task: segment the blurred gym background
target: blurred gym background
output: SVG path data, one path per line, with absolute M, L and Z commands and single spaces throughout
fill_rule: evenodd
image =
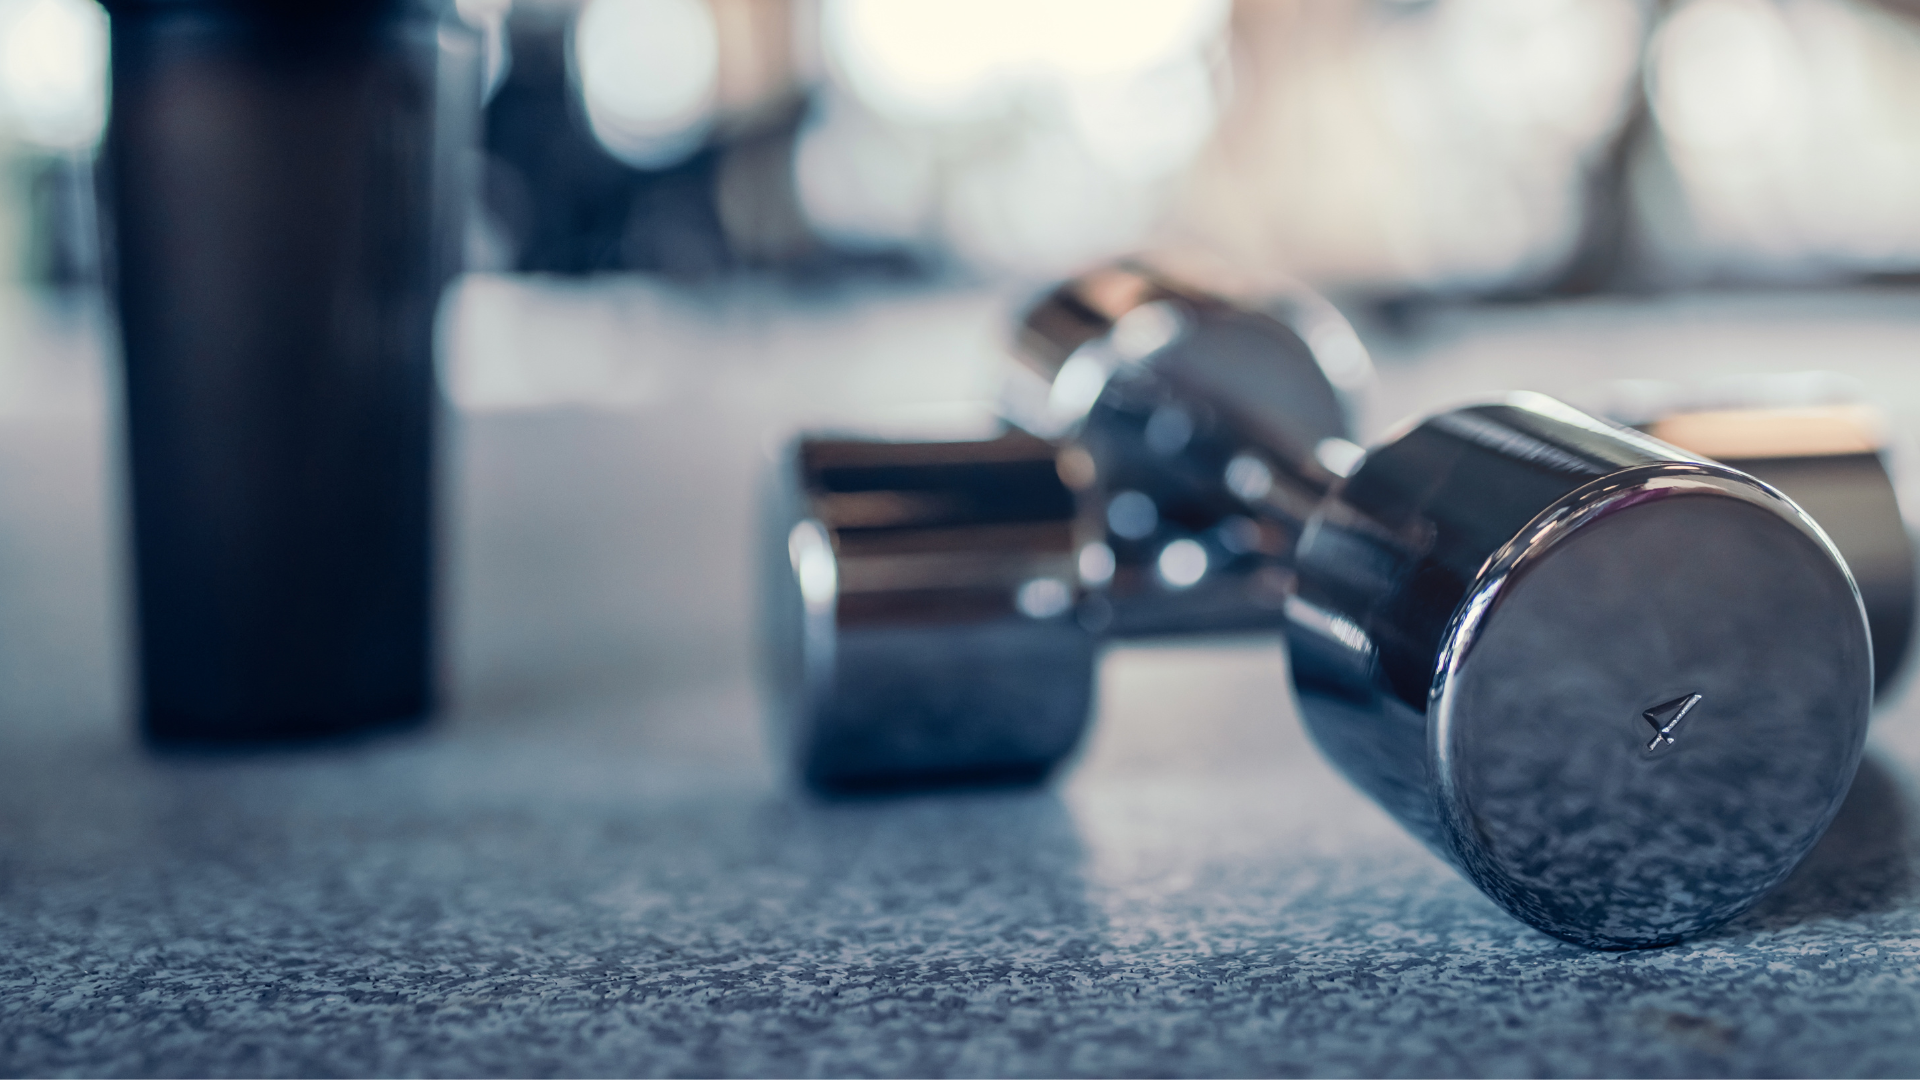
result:
M 815 284 L 863 278 L 933 280 L 994 275 L 1038 282 L 1108 256 L 1149 247 L 1206 249 L 1244 275 L 1300 278 L 1389 313 L 1427 298 L 1517 299 L 1602 292 L 1908 279 L 1920 266 L 1920 12 L 1907 0 L 916 0 L 460 0 L 458 14 L 486 34 L 488 91 L 469 268 L 567 275 L 637 272 L 697 286 L 744 274 Z M 6 184 L 0 226 L 11 277 L 37 291 L 88 289 L 99 277 L 90 165 L 108 104 L 106 19 L 91 0 L 0 0 L 0 135 Z

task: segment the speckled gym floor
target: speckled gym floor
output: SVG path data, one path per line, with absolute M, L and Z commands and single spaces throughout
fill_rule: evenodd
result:
M 1049 788 L 823 803 L 793 794 L 766 755 L 750 668 L 752 479 L 767 434 L 794 424 L 866 419 L 989 391 L 1000 298 L 971 292 L 693 305 L 634 282 L 568 290 L 484 281 L 517 297 L 522 338 L 455 337 L 448 459 L 448 710 L 428 727 L 356 741 L 243 753 L 151 753 L 128 721 L 109 398 L 92 321 L 12 304 L 0 377 L 0 1072 L 12 1075 L 1912 1075 L 1920 1071 L 1920 701 L 1899 692 L 1876 723 L 1870 756 L 1840 819 L 1809 862 L 1763 905 L 1714 935 L 1660 951 L 1596 954 L 1544 937 L 1508 918 L 1329 771 L 1296 726 L 1277 645 L 1249 638 L 1115 651 L 1105 659 L 1097 727 L 1081 758 Z M 1903 431 L 1920 430 L 1920 296 L 1853 293 L 1439 314 L 1414 337 L 1374 339 L 1383 385 L 1368 410 L 1373 432 L 1408 410 L 1502 386 L 1577 394 L 1601 379 L 1824 367 L 1867 379 Z M 616 406 L 582 407 L 568 378 L 623 386 Z

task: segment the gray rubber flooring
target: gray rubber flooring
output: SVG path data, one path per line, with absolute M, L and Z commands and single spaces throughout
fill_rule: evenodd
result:
M 1597 954 L 1541 936 L 1505 916 L 1326 768 L 1297 729 L 1278 647 L 1252 638 L 1119 650 L 1105 658 L 1097 726 L 1080 760 L 1048 788 L 822 803 L 792 793 L 766 754 L 749 662 L 751 493 L 766 433 L 794 423 L 936 413 L 927 402 L 989 391 L 996 297 L 973 294 L 697 304 L 630 282 L 570 290 L 494 281 L 455 339 L 451 382 L 464 405 L 448 423 L 448 710 L 425 728 L 355 741 L 244 753 L 154 754 L 137 743 L 128 716 L 110 415 L 89 327 L 15 304 L 0 357 L 0 1073 L 80 1075 L 1913 1075 L 1920 1072 L 1920 708 L 1900 694 L 1877 722 L 1871 755 L 1839 821 L 1808 863 L 1756 910 L 1716 934 L 1661 951 Z M 1439 316 L 1412 338 L 1377 340 L 1384 380 L 1368 421 L 1499 385 L 1565 392 L 1631 374 L 1829 367 L 1872 379 L 1905 429 L 1920 431 L 1920 297 L 1889 294 L 1579 307 Z

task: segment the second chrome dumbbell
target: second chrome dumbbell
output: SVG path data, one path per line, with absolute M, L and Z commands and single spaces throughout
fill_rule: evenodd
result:
M 1337 313 L 1303 292 L 1276 314 L 1232 304 L 1135 267 L 1111 267 L 1066 283 L 1026 313 L 1018 352 L 1045 380 L 1023 420 L 1059 441 L 1014 432 L 994 440 L 924 444 L 822 437 L 797 441 L 778 470 L 769 563 L 775 570 L 776 680 L 791 757 L 810 785 L 830 789 L 1039 777 L 1077 744 L 1091 700 L 1096 637 L 1278 627 L 1291 583 L 1285 561 L 1313 505 L 1335 477 L 1315 452 L 1346 443 L 1346 405 L 1333 377 L 1366 371 L 1365 353 Z

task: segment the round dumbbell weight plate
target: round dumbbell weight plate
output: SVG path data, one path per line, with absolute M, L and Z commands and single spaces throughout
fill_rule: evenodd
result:
M 1096 644 L 1080 617 L 1083 597 L 1076 574 L 1077 504 L 1056 473 L 1053 446 L 1017 433 L 990 441 L 905 443 L 846 438 L 803 438 L 795 443 L 778 470 L 767 518 L 767 663 L 778 738 L 798 774 L 815 789 L 833 791 L 1034 781 L 1056 767 L 1078 745 L 1090 711 Z
M 1530 395 L 1439 415 L 1375 451 L 1309 524 L 1298 555 L 1300 594 L 1289 606 L 1289 639 L 1302 712 L 1317 742 L 1346 773 L 1510 912 L 1547 932 L 1593 947 L 1634 947 L 1667 943 L 1731 919 L 1786 875 L 1820 836 L 1844 797 L 1859 759 L 1871 697 L 1872 655 L 1857 591 L 1831 545 L 1798 507 L 1754 479 Z

